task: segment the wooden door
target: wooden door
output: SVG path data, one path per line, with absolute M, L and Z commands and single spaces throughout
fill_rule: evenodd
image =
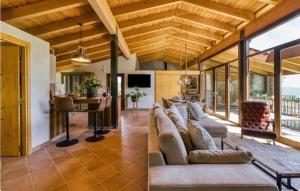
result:
M 1 78 L 0 79 L 1 89 L 0 93 L 1 119 L 1 156 L 20 156 L 21 135 L 20 120 L 20 71 L 20 47 L 15 45 L 5 44 L 7 43 L 1 43 L 1 55 L 0 74 Z

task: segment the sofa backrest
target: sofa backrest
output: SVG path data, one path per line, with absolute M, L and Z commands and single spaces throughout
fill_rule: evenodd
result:
M 187 164 L 189 163 L 188 159 L 188 155 L 183 141 L 176 127 L 169 117 L 164 113 L 162 108 L 157 108 L 154 112 L 156 126 L 158 131 L 158 140 L 159 146 L 162 152 L 166 158 L 166 163 L 170 165 L 180 165 Z
M 153 110 L 150 110 L 149 125 L 148 144 L 148 163 L 149 167 L 152 166 L 159 166 L 166 165 L 166 163 L 163 154 L 160 149 L 158 141 L 158 133 L 157 129 Z

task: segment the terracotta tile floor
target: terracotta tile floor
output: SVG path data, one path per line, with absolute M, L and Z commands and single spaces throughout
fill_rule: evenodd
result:
M 122 116 L 121 123 L 117 129 L 106 135 L 104 140 L 94 143 L 88 143 L 83 140 L 91 135 L 91 131 L 87 130 L 87 121 L 86 114 L 78 113 L 71 117 L 71 122 L 77 126 L 71 128 L 71 136 L 80 139 L 80 143 L 76 145 L 66 148 L 57 148 L 54 143 L 46 145 L 41 149 L 26 157 L 6 157 L 2 158 L 1 181 L 3 191 L 32 191 L 30 190 L 42 191 L 53 190 L 58 191 L 73 190 L 118 191 L 140 191 L 147 190 L 147 133 L 148 111 L 125 111 Z

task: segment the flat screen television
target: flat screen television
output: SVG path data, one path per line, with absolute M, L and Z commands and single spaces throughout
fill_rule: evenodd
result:
M 128 74 L 128 87 L 130 88 L 134 87 L 145 88 L 150 88 L 151 86 L 151 75 L 149 74 Z

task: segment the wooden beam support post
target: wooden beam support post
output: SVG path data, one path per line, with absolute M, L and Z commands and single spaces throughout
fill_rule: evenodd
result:
M 118 124 L 118 84 L 117 80 L 118 66 L 118 36 L 116 35 L 111 35 L 111 94 L 112 98 L 111 111 L 111 123 L 113 128 L 117 128 Z
M 96 13 L 109 32 L 110 34 L 115 35 L 115 34 L 118 36 L 117 41 L 118 39 L 118 44 L 120 48 L 123 53 L 125 58 L 129 59 L 131 54 L 129 49 L 123 36 L 120 30 L 118 30 L 119 28 L 114 16 L 112 13 L 106 0 L 88 0 L 89 3 Z
M 280 49 L 275 49 L 274 52 L 274 67 L 275 65 L 274 72 L 274 90 L 275 114 L 275 132 L 277 136 L 277 138 L 280 138 L 281 130 L 280 131 L 281 127 L 281 60 Z

